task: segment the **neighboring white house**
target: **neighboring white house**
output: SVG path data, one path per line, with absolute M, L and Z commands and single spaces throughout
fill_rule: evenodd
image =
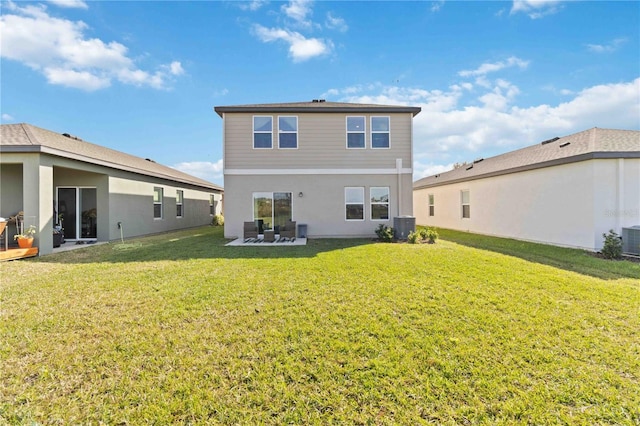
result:
M 476 160 L 471 165 L 418 180 L 414 184 L 414 212 L 418 224 L 586 249 L 596 251 L 601 249 L 604 241 L 602 235 L 612 229 L 620 235 L 622 228 L 640 225 L 640 131 L 595 128 L 560 138 L 556 138 L 531 146 L 494 157 Z
M 128 237 L 211 224 L 213 214 L 221 213 L 223 189 L 216 185 L 154 162 L 86 142 L 74 136 L 53 132 L 28 124 L 8 124 L 1 126 L 0 153 L 0 217 L 8 218 L 23 210 L 25 225 L 35 225 L 37 229 L 36 242 L 40 254 L 51 253 L 53 248 L 53 229 L 61 217 L 66 241 L 106 241 Z M 16 227 L 7 226 L 11 243 Z
M 394 216 L 412 215 L 412 119 L 421 109 L 416 107 L 338 103 L 315 100 L 311 102 L 226 106 L 219 106 L 214 109 L 223 118 L 225 208 L 225 236 L 229 238 L 243 236 L 243 222 L 258 220 L 271 227 L 283 225 L 289 219 L 307 225 L 308 237 L 354 237 L 373 236 L 379 223 L 392 227 Z

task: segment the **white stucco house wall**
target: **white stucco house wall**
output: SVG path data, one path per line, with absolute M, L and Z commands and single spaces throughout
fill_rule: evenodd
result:
M 340 103 L 315 100 L 310 102 L 223 106 L 214 107 L 223 122 L 225 209 L 225 237 L 232 238 L 243 236 L 243 222 L 260 221 L 274 228 L 290 220 L 307 225 L 307 237 L 371 237 L 380 223 L 391 227 L 395 216 L 412 215 L 412 118 L 421 111 L 419 107 Z
M 593 128 L 582 132 L 554 139 L 521 149 L 475 162 L 471 165 L 418 180 L 413 184 L 414 212 L 418 224 L 466 231 L 597 251 L 602 248 L 604 240 L 602 234 L 612 229 L 620 235 L 623 228 L 640 225 L 640 131 Z
M 0 143 L 0 217 L 8 218 L 23 210 L 25 225 L 34 225 L 37 230 L 35 243 L 41 255 L 51 253 L 53 249 L 53 227 L 62 224 L 67 242 L 111 241 L 124 237 L 138 236 L 210 224 L 214 215 L 222 211 L 222 187 L 147 159 L 137 157 L 87 142 L 68 134 L 62 134 L 24 123 L 2 125 Z M 15 227 L 7 226 L 8 241 L 12 243 Z

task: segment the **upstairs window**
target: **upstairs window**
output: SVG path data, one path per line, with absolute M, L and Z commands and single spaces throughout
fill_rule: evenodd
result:
M 364 187 L 345 187 L 345 197 L 346 217 L 345 215 L 347 221 L 360 221 L 364 220 Z
M 177 190 L 176 193 L 176 217 L 180 218 L 183 217 L 183 191 L 181 190 Z
M 428 196 L 428 200 L 429 216 L 434 216 L 435 214 L 435 213 L 434 194 L 429 194 Z
M 294 116 L 280 116 L 278 120 L 279 148 L 294 148 L 294 149 L 298 147 L 298 117 Z
M 272 148 L 273 119 L 271 116 L 253 116 L 253 147 L 259 149 L 268 149 Z
M 347 122 L 347 148 L 356 149 L 365 149 L 365 116 L 349 116 L 346 118 Z
M 370 187 L 370 200 L 371 220 L 389 220 L 389 187 Z
M 163 215 L 163 189 L 159 187 L 154 187 L 153 204 L 154 202 L 154 219 L 162 219 Z
M 379 116 L 371 116 L 371 148 L 390 148 L 390 121 L 389 117 Z
M 470 195 L 468 190 L 462 190 L 461 193 L 462 216 L 462 218 L 470 218 Z

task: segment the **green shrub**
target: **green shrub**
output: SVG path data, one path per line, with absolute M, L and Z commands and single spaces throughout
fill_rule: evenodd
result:
M 604 244 L 601 252 L 603 256 L 607 259 L 618 259 L 622 258 L 622 242 L 620 237 L 615 231 L 611 229 L 608 234 L 603 234 L 604 240 Z
M 424 229 L 425 232 L 426 230 L 424 239 L 427 240 L 428 243 L 433 244 L 435 243 L 439 236 L 438 232 L 433 228 L 428 228 Z
M 213 217 L 212 224 L 214 226 L 223 226 L 224 224 L 224 217 L 222 214 L 218 214 Z
M 394 229 L 382 224 L 381 223 L 375 231 L 376 235 L 377 235 L 379 240 L 383 242 L 392 242 L 394 234 L 393 230 Z
M 412 244 L 416 244 L 418 242 L 421 235 L 419 232 L 410 232 L 407 239 L 408 243 Z

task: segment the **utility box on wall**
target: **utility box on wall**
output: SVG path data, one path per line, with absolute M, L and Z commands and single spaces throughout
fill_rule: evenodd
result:
M 403 240 L 407 239 L 410 232 L 415 232 L 416 226 L 416 221 L 415 217 L 411 216 L 402 216 L 398 217 L 394 217 L 393 227 L 394 231 L 394 238 L 399 240 Z
M 626 253 L 636 255 L 640 255 L 640 226 L 635 226 L 627 228 L 622 228 L 622 232 L 623 252 Z

